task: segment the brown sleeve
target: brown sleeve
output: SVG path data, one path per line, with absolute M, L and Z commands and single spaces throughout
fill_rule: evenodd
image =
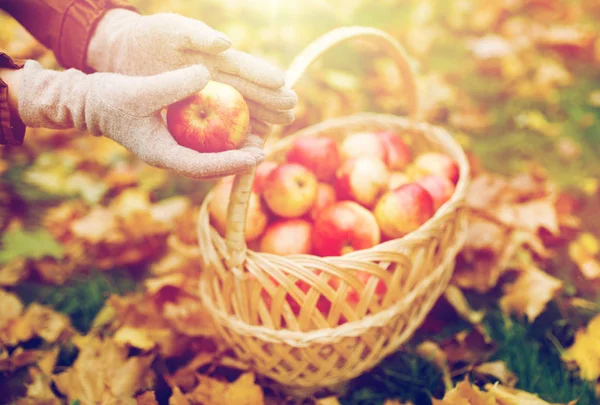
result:
M 107 11 L 113 8 L 124 8 L 136 10 L 127 0 L 0 0 L 0 7 L 11 15 L 22 25 L 41 43 L 53 51 L 59 63 L 65 68 L 74 68 L 90 73 L 91 69 L 85 64 L 88 44 L 97 24 Z
M 8 102 L 8 87 L 2 80 L 0 76 L 0 145 L 22 145 L 25 133 L 25 126 L 18 116 L 11 113 Z M 0 68 L 7 68 L 18 69 L 23 66 L 23 61 L 14 60 L 4 53 L 0 51 Z

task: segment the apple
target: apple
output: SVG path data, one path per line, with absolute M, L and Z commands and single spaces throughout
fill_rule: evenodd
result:
M 347 136 L 341 144 L 340 149 L 341 155 L 344 160 L 355 158 L 361 156 L 369 156 L 377 158 L 385 162 L 386 154 L 382 141 L 375 133 L 365 132 L 360 132 Z
M 394 172 L 390 174 L 390 175 L 388 183 L 388 189 L 391 190 L 395 189 L 402 185 L 411 182 L 410 177 L 406 174 L 402 172 Z
M 268 207 L 277 215 L 286 218 L 298 217 L 303 215 L 308 212 L 313 205 L 316 198 L 317 190 L 317 180 L 315 175 L 308 169 L 300 164 L 287 162 L 280 165 L 271 171 L 265 180 L 263 191 L 263 197 Z
M 434 204 L 433 199 L 426 189 L 415 183 L 408 183 L 384 194 L 378 202 L 374 211 L 375 217 L 384 235 L 390 238 L 399 238 L 415 230 L 434 215 Z
M 459 176 L 459 168 L 456 162 L 446 155 L 441 153 L 433 152 L 429 152 L 420 155 L 416 158 L 414 163 L 415 167 L 430 175 L 440 175 L 448 178 L 453 184 L 457 183 Z
M 384 162 L 378 158 L 371 156 L 361 156 L 346 161 L 338 171 L 337 174 L 336 191 L 340 200 L 353 200 L 366 207 L 372 207 L 375 203 L 380 195 L 387 189 L 389 178 L 389 172 Z
M 288 162 L 298 163 L 306 167 L 314 173 L 319 181 L 327 182 L 333 179 L 335 173 L 341 162 L 340 153 L 336 141 L 330 138 L 325 137 L 307 136 L 296 139 L 287 153 L 286 157 Z
M 329 184 L 321 182 L 317 184 L 317 192 L 315 200 L 313 205 L 306 215 L 306 219 L 312 221 L 316 220 L 319 213 L 325 208 L 331 205 L 337 201 L 337 196 L 334 187 Z
M 455 185 L 447 178 L 439 175 L 429 175 L 418 180 L 417 183 L 429 192 L 433 200 L 435 212 L 443 204 L 450 199 L 455 189 Z
M 213 189 L 213 197 L 208 206 L 210 217 L 214 226 L 221 235 L 225 236 L 228 215 L 227 214 L 230 196 L 234 178 L 230 176 L 221 180 Z M 257 193 L 251 192 L 249 200 L 247 217 L 246 219 L 245 240 L 248 242 L 255 240 L 261 235 L 267 226 L 268 216 L 260 197 Z
M 249 109 L 242 95 L 234 88 L 226 84 L 210 80 L 203 89 L 195 94 L 171 105 L 167 109 L 167 123 L 168 129 L 175 140 L 181 145 L 199 152 L 220 152 L 234 149 L 239 147 L 249 131 L 249 124 L 250 120 Z
M 267 227 L 261 239 L 259 250 L 263 252 L 281 255 L 302 254 L 309 254 L 312 249 L 311 235 L 312 229 L 312 224 L 305 220 L 301 219 L 285 219 L 274 222 Z
M 312 237 L 314 253 L 321 256 L 339 256 L 357 250 L 366 249 L 376 245 L 380 242 L 380 231 L 375 218 L 371 212 L 357 203 L 352 201 L 340 201 L 322 210 L 318 216 L 313 227 Z
M 263 190 L 266 179 L 273 169 L 274 169 L 279 165 L 273 161 L 264 161 L 256 167 L 254 181 L 253 185 L 253 189 L 257 194 L 261 194 Z
M 412 158 L 411 150 L 405 142 L 396 133 L 384 131 L 377 134 L 382 142 L 385 152 L 385 162 L 390 170 L 402 170 L 409 164 Z

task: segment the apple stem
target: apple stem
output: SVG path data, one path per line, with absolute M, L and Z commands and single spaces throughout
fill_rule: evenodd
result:
M 207 115 L 205 111 L 205 110 L 201 109 L 199 113 L 200 118 L 204 119 L 204 117 L 205 119 Z

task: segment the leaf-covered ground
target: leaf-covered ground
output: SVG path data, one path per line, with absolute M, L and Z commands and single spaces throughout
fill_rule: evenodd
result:
M 370 372 L 354 380 L 336 395 L 310 400 L 319 404 L 533 404 L 559 403 L 598 404 L 600 364 L 600 262 L 598 181 L 600 172 L 600 3 L 586 0 L 420 0 L 322 0 L 245 2 L 236 0 L 134 0 L 143 12 L 171 11 L 198 18 L 227 33 L 238 48 L 262 56 L 285 68 L 300 50 L 319 35 L 338 26 L 357 24 L 381 28 L 399 40 L 414 59 L 425 120 L 449 128 L 472 157 L 474 179 L 467 202 L 471 220 L 468 241 L 458 260 L 453 282 L 409 344 Z M 72 131 L 29 130 L 24 147 L 0 149 L 0 403 L 157 404 L 241 404 L 286 403 L 269 382 L 249 372 L 225 349 L 194 293 L 199 269 L 194 224 L 197 207 L 211 184 L 193 181 L 143 165 L 111 141 Z M 331 50 L 297 86 L 300 102 L 289 132 L 330 117 L 368 110 L 404 115 L 407 108 L 397 71 L 384 54 L 364 43 L 354 43 Z M 15 56 L 38 59 L 44 66 L 57 68 L 55 59 L 9 18 L 0 14 L 0 47 Z

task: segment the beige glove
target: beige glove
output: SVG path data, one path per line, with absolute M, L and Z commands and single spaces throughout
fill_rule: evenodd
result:
M 244 96 L 250 108 L 252 133 L 265 134 L 269 129 L 269 124 L 289 124 L 294 120 L 293 110 L 297 102 L 297 96 L 293 91 L 284 87 L 284 75 L 280 70 L 263 60 L 242 52 L 229 49 L 230 41 L 225 35 L 211 28 L 202 22 L 175 14 L 165 13 L 143 16 L 125 9 L 113 9 L 108 12 L 99 23 L 88 47 L 87 62 L 92 69 L 102 72 L 113 72 L 131 75 L 151 75 L 168 71 L 193 64 L 202 64 L 209 70 L 212 80 L 228 84 L 235 88 Z
M 96 73 L 87 75 L 80 71 L 72 69 L 62 72 L 43 69 L 36 61 L 29 60 L 25 63 L 18 92 L 18 108 L 22 121 L 29 127 L 64 128 L 75 128 L 88 131 L 97 136 L 103 135 L 119 143 L 150 165 L 171 169 L 186 176 L 205 179 L 237 173 L 255 166 L 263 160 L 264 154 L 260 147 L 261 139 L 256 135 L 249 135 L 242 149 L 216 153 L 200 153 L 179 145 L 170 134 L 160 113 L 161 109 L 202 89 L 210 78 L 207 71 L 202 65 L 195 65 L 153 76 L 135 77 L 111 73 Z

